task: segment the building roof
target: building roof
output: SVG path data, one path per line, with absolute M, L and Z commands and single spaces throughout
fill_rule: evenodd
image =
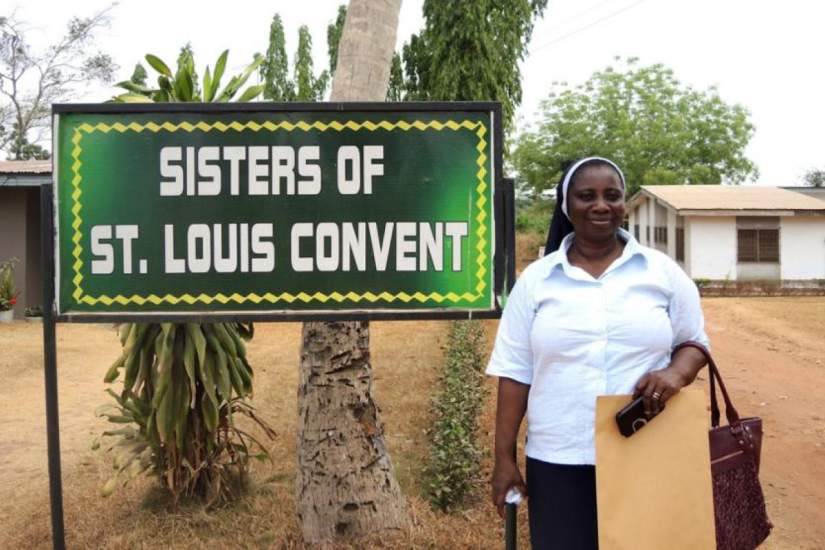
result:
M 52 169 L 52 160 L 7 160 L 5 161 L 0 161 L 0 174 L 50 174 Z
M 781 188 L 794 192 L 800 193 L 817 198 L 821 200 L 825 200 L 825 187 L 797 186 L 786 186 Z
M 50 183 L 52 179 L 52 160 L 6 160 L 0 162 L 0 187 L 6 186 L 11 187 L 35 187 Z
M 714 211 L 747 214 L 753 212 L 765 213 L 774 212 L 776 216 L 781 212 L 797 212 L 801 211 L 825 214 L 825 201 L 805 194 L 777 187 L 756 186 L 694 185 L 643 185 L 640 191 L 629 200 L 629 207 L 634 207 L 641 202 L 644 196 L 652 196 L 665 205 L 681 213 L 688 213 L 682 211 L 703 212 L 709 214 Z

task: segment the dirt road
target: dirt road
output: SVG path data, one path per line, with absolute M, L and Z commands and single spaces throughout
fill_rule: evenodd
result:
M 703 301 L 714 353 L 741 414 L 763 416 L 766 435 L 763 445 L 762 480 L 775 529 L 765 549 L 825 549 L 825 315 L 825 298 L 789 298 L 749 299 L 716 298 Z M 15 323 L 0 325 L 0 499 L 0 546 L 48 546 L 48 498 L 41 332 L 38 325 Z M 62 458 L 67 499 L 67 515 L 79 546 L 129 547 L 128 538 L 111 538 L 110 528 L 131 529 L 127 512 L 105 521 L 116 522 L 108 527 L 83 521 L 86 505 L 101 508 L 96 492 L 104 476 L 100 455 L 89 450 L 92 441 L 105 424 L 94 417 L 94 408 L 107 401 L 101 375 L 120 350 L 113 328 L 103 326 L 61 325 L 58 334 Z M 403 486 L 412 486 L 422 445 L 420 425 L 429 400 L 433 375 L 405 389 L 402 368 L 417 361 L 438 362 L 443 325 L 428 323 L 374 323 L 373 337 L 378 399 L 393 397 L 400 405 L 382 401 L 390 445 Z M 294 452 L 295 387 L 300 324 L 261 324 L 249 351 L 270 366 L 256 373 L 261 395 L 283 396 L 266 405 L 267 414 L 283 423 L 277 459 L 289 463 Z M 479 517 L 480 525 L 467 524 L 468 531 L 484 529 L 490 515 L 483 501 L 466 518 Z M 287 531 L 295 528 L 294 520 L 288 520 Z M 428 521 L 442 521 L 439 516 L 428 516 Z M 489 332 L 495 331 L 495 322 L 488 323 Z M 280 518 L 292 517 L 289 509 Z
M 761 475 L 769 513 L 775 527 L 768 548 L 795 549 L 825 549 L 825 299 L 821 298 L 718 298 L 703 300 L 708 328 L 716 359 L 733 394 L 734 403 L 742 414 L 763 416 L 765 435 Z

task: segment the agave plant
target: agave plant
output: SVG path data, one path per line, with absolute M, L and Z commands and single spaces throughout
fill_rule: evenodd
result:
M 247 399 L 252 395 L 253 371 L 246 358 L 246 343 L 253 335 L 253 326 L 240 323 L 120 324 L 119 334 L 123 352 L 106 373 L 105 382 L 112 383 L 122 375 L 123 387 L 121 394 L 107 390 L 116 402 L 99 408 L 98 414 L 121 427 L 102 433 L 113 453 L 114 475 L 104 484 L 103 495 L 111 494 L 117 487 L 146 472 L 158 473 L 162 484 L 170 490 L 175 506 L 181 497 L 198 497 L 212 504 L 236 496 L 237 482 L 245 479 L 250 459 L 268 457 L 266 447 L 248 432 L 236 426 L 235 415 L 242 415 L 257 423 L 268 437 L 276 435 L 256 414 Z M 129 92 L 113 98 L 115 102 L 200 101 L 191 50 L 184 48 L 174 77 L 166 64 L 155 56 L 147 55 L 146 60 L 159 74 L 159 89 L 151 89 L 133 81 L 118 83 Z M 218 93 L 228 54 L 226 50 L 216 62 L 214 75 L 206 68 L 202 89 L 205 101 L 230 101 L 262 61 L 258 56 L 240 75 L 232 77 L 227 85 Z M 261 94 L 262 86 L 250 86 L 240 97 L 241 102 Z
M 263 62 L 263 56 L 255 54 L 253 61 L 239 74 L 232 77 L 223 89 L 219 88 L 226 67 L 229 51 L 225 50 L 219 57 L 215 64 L 214 73 L 210 73 L 210 66 L 206 67 L 201 88 L 197 87 L 197 77 L 191 52 L 188 47 L 183 49 L 178 62 L 177 70 L 174 74 L 167 64 L 157 56 L 150 54 L 145 55 L 146 62 L 159 73 L 157 80 L 158 88 L 151 88 L 132 80 L 122 81 L 115 85 L 128 91 L 115 97 L 113 101 L 127 103 L 146 102 L 229 102 Z M 265 85 L 252 85 L 247 88 L 236 101 L 240 102 L 251 101 L 263 92 Z
M 245 340 L 252 338 L 253 328 L 239 323 L 185 324 L 162 323 L 158 324 L 122 324 L 119 329 L 123 352 L 106 374 L 104 382 L 113 383 L 122 373 L 123 389 L 120 394 L 107 390 L 117 403 L 104 406 L 97 411 L 99 415 L 122 427 L 104 432 L 104 436 L 116 439 L 108 449 L 114 451 L 115 474 L 104 486 L 103 492 L 108 495 L 118 486 L 149 470 L 156 471 L 177 502 L 180 496 L 199 496 L 213 503 L 233 496 L 234 481 L 244 479 L 249 459 L 267 457 L 266 447 L 252 435 L 235 424 L 233 415 L 238 412 L 258 423 L 267 435 L 274 438 L 274 432 L 258 418 L 245 398 L 252 394 L 253 371 L 246 358 Z

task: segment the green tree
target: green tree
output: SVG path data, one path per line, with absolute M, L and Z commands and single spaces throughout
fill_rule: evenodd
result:
M 8 151 L 10 157 L 16 160 L 29 160 L 31 159 L 44 160 L 51 158 L 48 150 L 38 144 L 29 142 L 27 136 L 19 131 L 19 123 L 15 121 L 13 124 Z
M 502 102 L 505 129 L 511 128 L 515 110 L 521 101 L 522 93 L 519 63 L 523 58 L 532 33 L 534 19 L 542 13 L 548 0 L 478 0 L 471 2 L 460 0 L 425 0 L 423 10 L 426 22 L 424 30 L 419 37 L 413 36 L 404 50 L 404 61 L 409 82 L 409 99 L 456 100 L 497 100 Z
M 145 69 L 141 63 L 137 63 L 129 80 L 135 84 L 145 87 L 148 75 Z
M 405 80 L 404 84 L 405 100 L 416 101 L 422 101 L 431 98 L 428 86 L 431 63 L 428 49 L 423 37 L 413 34 L 410 38 L 409 42 L 404 44 L 402 52 Z
M 72 17 L 65 33 L 40 51 L 33 49 L 28 40 L 29 26 L 14 16 L 0 16 L 0 147 L 9 157 L 17 159 L 47 156 L 47 152 L 37 144 L 49 141 L 51 104 L 64 101 L 93 81 L 110 82 L 117 67 L 110 56 L 95 49 L 97 34 L 110 23 L 110 6 L 86 18 Z
M 810 169 L 803 177 L 803 183 L 808 186 L 820 188 L 821 187 L 825 187 L 825 169 Z
M 323 71 L 316 77 L 314 73 L 312 54 L 312 44 L 311 35 L 307 26 L 303 25 L 299 28 L 299 41 L 296 53 L 294 70 L 295 94 L 295 101 L 317 101 L 322 100 L 329 81 L 329 75 L 328 71 Z
M 325 70 L 316 76 L 314 70 L 314 64 L 312 56 L 312 38 L 307 25 L 300 26 L 298 36 L 298 45 L 295 55 L 292 77 L 289 73 L 289 62 L 286 50 L 282 18 L 276 13 L 270 28 L 269 44 L 260 73 L 264 83 L 264 98 L 275 101 L 317 101 L 322 100 L 329 84 L 331 72 Z M 335 43 L 328 43 L 330 58 L 330 66 L 333 71 L 337 54 L 337 41 L 340 36 L 346 9 L 342 6 L 339 10 L 338 19 L 328 27 L 328 40 L 335 40 Z
M 328 25 L 327 30 L 327 41 L 329 61 L 329 71 L 330 75 L 334 75 L 337 64 L 338 52 L 338 48 L 344 25 L 346 19 L 347 9 L 347 5 L 340 5 L 334 22 Z
M 725 103 L 714 88 L 702 92 L 680 83 L 670 69 L 660 64 L 641 67 L 635 59 L 628 59 L 619 70 L 610 67 L 597 72 L 586 82 L 574 87 L 556 83 L 549 98 L 542 103 L 540 122 L 520 137 L 513 155 L 513 163 L 521 178 L 534 190 L 539 191 L 558 181 L 564 163 L 589 155 L 599 155 L 614 159 L 623 169 L 628 185 L 628 196 L 645 184 L 701 184 L 738 183 L 757 175 L 756 165 L 745 156 L 745 149 L 754 131 L 748 112 L 742 105 Z
M 286 51 L 283 25 L 281 16 L 275 13 L 270 28 L 269 44 L 265 58 L 260 70 L 264 85 L 264 98 L 273 101 L 291 101 L 294 97 L 294 89 L 293 84 L 289 77 L 288 60 Z
M 103 378 L 109 384 L 122 375 L 123 388 L 120 394 L 108 390 L 115 402 L 98 411 L 117 427 L 102 434 L 114 441 L 108 448 L 114 451 L 115 473 L 102 489 L 105 495 L 146 471 L 154 472 L 171 494 L 175 505 L 181 497 L 195 497 L 215 504 L 237 495 L 238 483 L 244 480 L 250 458 L 266 456 L 266 449 L 254 436 L 238 426 L 233 418 L 242 415 L 257 423 L 270 438 L 275 434 L 266 424 L 258 419 L 247 399 L 252 394 L 253 370 L 246 358 L 246 341 L 252 337 L 252 326 L 239 323 L 152 323 L 120 325 L 120 338 L 124 350 Z M 119 102 L 175 101 L 180 102 L 206 101 L 229 102 L 263 61 L 259 56 L 240 74 L 232 77 L 224 88 L 220 87 L 229 52 L 223 52 L 216 63 L 214 73 L 207 67 L 204 73 L 202 88 L 197 84 L 191 47 L 182 49 L 175 75 L 164 61 L 151 54 L 146 56 L 147 63 L 158 72 L 158 89 L 152 89 L 131 80 L 119 83 L 127 92 L 114 98 Z M 262 93 L 263 85 L 247 87 L 237 101 L 250 101 Z
M 397 102 L 402 100 L 404 88 L 404 81 L 401 57 L 397 52 L 394 52 L 392 59 L 386 101 L 391 102 Z

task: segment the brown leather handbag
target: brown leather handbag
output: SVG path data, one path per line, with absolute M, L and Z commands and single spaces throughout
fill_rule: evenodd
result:
M 714 503 L 717 550 L 750 550 L 755 548 L 767 538 L 772 526 L 767 516 L 764 496 L 758 477 L 762 436 L 762 419 L 757 417 L 740 418 L 731 401 L 717 366 L 707 349 L 701 344 L 690 341 L 674 347 L 673 353 L 685 347 L 692 347 L 703 353 L 707 360 L 710 373 L 711 425 L 709 436 Z M 720 426 L 720 412 L 716 392 L 717 381 L 723 397 L 728 425 Z

